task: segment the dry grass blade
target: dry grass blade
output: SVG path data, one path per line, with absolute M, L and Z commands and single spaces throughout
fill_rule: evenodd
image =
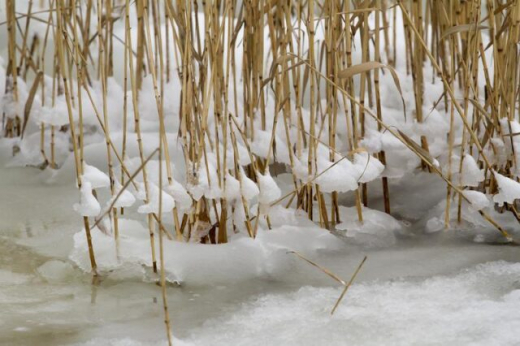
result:
M 367 256 L 365 256 L 358 266 L 356 270 L 352 276 L 350 280 L 345 286 L 341 294 L 336 303 L 331 311 L 332 316 L 343 299 L 346 293 L 352 284 L 367 259 Z
M 288 254 L 294 254 L 301 259 L 314 266 L 336 281 L 343 285 L 347 285 L 347 283 L 336 275 L 327 269 L 312 261 L 308 259 L 299 253 L 295 251 L 289 251 Z
M 350 286 L 351 286 L 367 259 L 367 256 L 365 256 L 356 269 L 351 278 L 347 283 L 329 270 L 312 261 L 295 251 L 289 251 L 288 254 L 290 253 L 294 254 L 303 260 L 310 264 L 319 269 L 327 275 L 344 286 L 344 288 L 342 292 L 331 311 L 332 316 L 343 299 Z
M 374 61 L 370 61 L 370 62 L 361 63 L 347 68 L 342 70 L 338 72 L 338 78 L 344 79 L 353 77 L 355 75 L 367 72 L 374 69 L 379 68 L 384 68 L 388 66 L 378 62 Z
M 418 143 L 413 140 L 408 136 L 401 131 L 397 130 L 399 134 L 402 138 L 416 153 L 419 156 L 431 166 L 437 166 L 437 164 L 436 160 L 432 157 L 430 153 L 423 149 Z
M 353 77 L 355 75 L 365 73 L 375 69 L 382 68 L 387 69 L 391 74 L 395 85 L 400 94 L 403 106 L 404 114 L 406 120 L 406 107 L 400 82 L 399 78 L 396 71 L 392 66 L 383 64 L 379 62 L 375 61 L 366 62 L 351 66 L 338 72 L 337 76 L 341 79 L 345 79 Z
M 24 110 L 24 116 L 22 130 L 21 134 L 21 138 L 23 138 L 28 121 L 29 120 L 32 107 L 40 82 L 43 77 L 43 72 L 39 71 L 41 72 L 38 72 L 28 95 Z
M 460 25 L 454 26 L 446 30 L 440 39 L 442 40 L 451 35 L 457 33 L 472 31 L 489 29 L 489 27 L 483 25 L 469 24 L 462 24 L 464 25 Z

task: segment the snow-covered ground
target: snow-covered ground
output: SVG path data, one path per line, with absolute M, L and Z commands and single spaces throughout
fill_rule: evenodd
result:
M 520 253 L 518 247 L 480 244 L 472 241 L 474 233 L 454 230 L 422 235 L 421 220 L 407 226 L 409 236 L 398 236 L 395 245 L 383 248 L 367 248 L 347 244 L 338 239 L 333 250 L 309 251 L 309 257 L 347 281 L 365 254 L 369 259 L 333 317 L 330 312 L 342 289 L 337 283 L 312 266 L 284 251 L 274 252 L 279 268 L 275 271 L 264 271 L 238 279 L 240 275 L 233 276 L 225 262 L 219 261 L 222 271 L 203 281 L 196 273 L 187 273 L 188 280 L 180 286 L 168 285 L 168 297 L 174 334 L 178 345 L 353 345 L 456 345 L 517 345 L 520 322 Z M 74 251 L 73 237 L 81 223 L 70 206 L 76 201 L 74 185 L 66 183 L 44 184 L 45 172 L 24 168 L 0 168 L 2 204 L 10 207 L 0 209 L 0 296 L 0 344 L 5 345 L 159 345 L 164 342 L 160 290 L 150 279 L 148 267 L 130 265 L 118 267 L 92 286 L 92 277 L 79 268 L 69 257 Z M 436 181 L 432 180 L 416 193 L 415 206 L 422 199 L 422 209 L 414 210 L 415 216 L 426 215 L 430 205 L 443 197 L 435 193 Z M 247 268 L 261 259 L 268 261 L 267 256 L 241 264 Z M 198 266 L 200 273 L 210 273 L 212 264 L 208 262 L 209 269 Z M 233 253 L 227 256 L 238 261 L 240 256 Z M 4 150 L 1 166 L 6 159 Z
M 339 192 L 341 222 L 329 233 L 293 207 L 267 206 L 293 189 L 291 172 L 302 182 L 310 181 L 306 167 L 308 152 L 304 150 L 290 167 L 285 128 L 258 130 L 249 146 L 257 157 L 269 158 L 271 133 L 275 135 L 277 145 L 275 163 L 284 167 L 287 173 L 258 176 L 258 184 L 241 176 L 243 185 L 226 171 L 226 188 L 211 185 L 218 157 L 208 145 L 206 170 L 199 167 L 199 181 L 194 184 L 187 178 L 181 143 L 178 137 L 179 97 L 169 97 L 164 101 L 168 126 L 166 135 L 172 157 L 173 182 L 162 193 L 163 223 L 169 230 L 173 229 L 172 209 L 175 202 L 180 213 L 189 213 L 195 199 L 220 200 L 222 196 L 237 210 L 228 226 L 243 225 L 241 194 L 247 199 L 252 214 L 260 212 L 258 234 L 253 240 L 240 226 L 226 244 L 208 245 L 192 242 L 165 241 L 167 295 L 176 345 L 515 345 L 520 344 L 520 248 L 508 243 L 478 212 L 484 210 L 517 240 L 520 234 L 517 220 L 509 213 L 500 214 L 494 205 L 520 198 L 520 184 L 495 172 L 499 193 L 485 194 L 472 190 L 486 179 L 474 156 L 448 156 L 446 137 L 450 127 L 443 105 L 433 106 L 444 91 L 440 79 L 427 83 L 423 111 L 428 115 L 422 124 L 413 121 L 414 95 L 412 76 L 405 74 L 404 59 L 399 59 L 397 69 L 409 118 L 403 115 L 402 100 L 389 73 L 381 76 L 384 93 L 382 100 L 385 123 L 419 142 L 422 135 L 428 138 L 430 153 L 446 175 L 449 164 L 464 169 L 452 177 L 471 203 L 461 203 L 461 223 L 457 222 L 458 202 L 452 201 L 448 226 L 445 230 L 446 186 L 441 177 L 419 171 L 420 159 L 388 131 L 379 131 L 374 119 L 366 119 L 367 133 L 359 144 L 366 149 L 345 158 L 338 154 L 333 165 L 326 145 L 317 145 L 317 172 L 329 171 L 315 179 L 324 193 Z M 118 203 L 136 204 L 119 219 L 119 246 L 112 233 L 93 228 L 92 233 L 100 277 L 93 283 L 85 236 L 79 215 L 96 217 L 110 202 L 105 143 L 92 103 L 83 94 L 83 119 L 86 126 L 84 182 L 80 195 L 75 187 L 74 166 L 67 132 L 56 131 L 56 159 L 59 170 L 23 167 L 41 165 L 39 125 L 60 126 L 69 123 L 64 96 L 57 99 L 55 107 L 45 106 L 37 97 L 25 140 L 0 138 L 0 345 L 157 345 L 165 342 L 162 297 L 151 267 L 150 240 L 143 213 L 158 212 L 159 192 L 145 204 L 142 191 L 129 186 L 128 195 Z M 125 166 L 132 173 L 141 164 L 132 120 L 129 124 L 127 138 L 122 135 L 122 68 L 116 68 L 115 78 L 109 80 L 110 139 L 120 153 L 123 139 L 127 139 Z M 145 156 L 158 148 L 158 124 L 151 77 L 146 77 L 139 104 Z M 289 251 L 297 251 L 347 281 L 365 255 L 369 258 L 333 317 L 329 314 L 343 287 Z M 504 166 L 520 144 L 518 137 L 508 144 L 497 137 L 484 149 L 497 167 Z M 352 197 L 359 183 L 368 183 L 369 207 L 363 209 L 364 223 L 359 222 Z M 166 166 L 154 158 L 147 166 L 151 191 L 159 191 L 159 171 Z M 346 135 L 347 121 L 339 118 L 337 149 L 343 156 L 351 152 Z M 381 183 L 380 177 L 389 177 L 392 215 L 383 214 Z M 237 147 L 241 169 L 251 163 L 245 144 L 239 137 Z M 173 76 L 164 94 L 178 95 L 180 88 L 179 76 Z M 100 83 L 91 87 L 96 108 L 101 109 L 102 99 Z M 454 118 L 455 144 L 462 141 L 462 120 Z M 520 131 L 518 121 L 500 123 L 505 133 Z M 0 96 L 4 96 L 5 70 L 0 60 Z M 388 154 L 386 167 L 372 155 L 383 150 Z M 21 105 L 28 89 L 20 79 Z M 273 94 L 267 95 L 267 109 L 274 109 Z M 0 98 L 2 110 L 10 105 L 8 98 Z M 305 127 L 309 127 L 308 112 L 303 108 Z M 295 144 L 297 132 L 290 129 L 291 142 Z M 434 80 L 428 66 L 425 81 Z M 273 124 L 274 114 L 268 113 L 267 124 Z M 235 116 L 244 117 L 240 103 Z M 215 120 L 210 110 L 210 130 Z M 169 184 L 163 171 L 163 186 Z M 96 188 L 97 200 L 89 187 Z M 19 153 L 10 157 L 14 147 Z M 323 36 L 321 25 L 316 34 Z M 129 103 L 129 120 L 133 111 Z M 45 149 L 50 150 L 48 137 Z

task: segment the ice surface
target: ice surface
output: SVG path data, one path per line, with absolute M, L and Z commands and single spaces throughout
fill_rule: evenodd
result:
M 128 338 L 117 339 L 117 338 L 110 339 L 104 338 L 96 338 L 84 343 L 78 343 L 73 346 L 97 346 L 101 345 L 106 346 L 148 346 L 152 345 L 163 346 L 167 346 L 168 344 L 166 340 L 157 341 L 152 343 L 146 342 L 142 342 L 134 339 Z M 172 341 L 173 344 L 177 346 L 191 346 L 193 343 L 188 343 L 178 339 L 174 338 Z
M 520 274 L 520 263 L 491 262 L 448 276 L 440 276 L 419 280 L 399 280 L 358 284 L 353 285 L 333 317 L 330 311 L 341 292 L 341 288 L 326 288 L 304 287 L 292 293 L 263 295 L 241 307 L 226 318 L 219 318 L 206 322 L 202 328 L 193 331 L 187 340 L 195 345 L 324 345 L 511 345 L 517 345 L 520 325 L 520 285 L 517 278 Z
M 69 263 L 58 260 L 51 260 L 38 267 L 37 271 L 44 280 L 51 283 L 57 283 L 66 281 L 70 276 L 75 274 L 73 266 Z
M 304 214 L 277 206 L 270 209 L 272 232 L 260 227 L 258 246 L 242 247 L 238 243 L 206 248 L 202 244 L 186 247 L 175 257 L 167 257 L 167 262 L 186 268 L 182 287 L 167 287 L 174 335 L 188 345 L 247 345 L 261 342 L 274 345 L 301 344 L 395 344 L 450 344 L 465 345 L 486 344 L 515 345 L 514 333 L 518 327 L 518 264 L 496 262 L 474 268 L 474 264 L 503 259 L 519 261 L 519 253 L 515 247 L 472 244 L 470 239 L 456 237 L 454 232 L 438 233 L 433 237 L 415 237 L 410 244 L 399 238 L 392 248 L 365 250 L 338 241 L 335 237 L 313 225 Z M 66 242 L 79 228 L 80 219 L 67 208 L 73 199 L 74 185 L 43 185 L 38 179 L 39 171 L 15 169 L 0 169 L 0 187 L 12 204 L 12 208 L 0 208 L 0 220 L 5 236 L 0 238 L 0 300 L 4 313 L 0 315 L 0 344 L 111 345 L 160 345 L 165 339 L 159 288 L 153 283 L 142 282 L 143 278 L 154 281 L 149 269 L 149 257 L 144 265 L 136 263 L 141 255 L 149 253 L 149 237 L 147 228 L 135 221 L 121 220 L 120 228 L 122 261 L 118 263 L 113 238 L 93 230 L 94 241 L 102 236 L 106 242 L 95 243 L 99 264 L 113 267 L 98 285 L 91 285 L 91 276 L 83 273 L 89 266 L 86 251 L 80 254 L 83 268 L 74 267 L 74 273 L 65 279 L 51 282 L 41 277 L 35 269 L 48 267 L 61 248 L 69 252 L 73 245 Z M 328 315 L 341 290 L 335 282 L 315 268 L 287 253 L 287 248 L 299 251 L 347 280 L 365 253 L 369 259 L 334 317 Z M 425 191 L 438 189 L 434 183 L 425 190 L 418 184 L 414 188 L 423 209 L 429 209 Z M 35 211 L 30 216 L 31 226 L 20 227 L 17 223 L 25 207 Z M 68 272 L 67 256 L 47 274 Z M 143 249 L 134 254 L 126 242 L 131 240 L 131 246 L 142 244 Z M 165 252 L 170 256 L 178 252 L 178 248 L 167 248 Z M 43 195 L 48 198 L 45 206 L 37 203 Z M 24 184 L 12 184 L 24 175 Z M 395 205 L 402 203 L 396 192 Z M 84 231 L 76 236 L 84 242 Z M 428 176 L 420 176 L 424 186 Z M 267 265 L 274 265 L 280 271 L 275 271 Z M 257 268 L 263 269 L 249 276 Z
M 30 281 L 31 277 L 27 275 L 16 273 L 11 272 L 7 270 L 1 269 L 0 270 L 0 285 L 18 285 L 26 283 Z

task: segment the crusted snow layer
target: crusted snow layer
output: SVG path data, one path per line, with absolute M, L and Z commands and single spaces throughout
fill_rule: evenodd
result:
M 101 208 L 99 203 L 92 193 L 92 187 L 89 181 L 85 181 L 81 186 L 80 195 L 80 202 L 73 205 L 73 209 L 82 216 L 93 217 L 97 216 L 100 212 Z
M 348 239 L 354 243 L 360 244 L 371 247 L 374 246 L 387 246 L 396 243 L 395 232 L 402 230 L 402 225 L 393 217 L 383 212 L 367 208 L 362 208 L 363 222 L 359 221 L 357 210 L 354 206 L 349 208 L 340 206 L 339 211 L 342 222 L 336 226 L 336 229 L 343 233 Z
M 464 156 L 462 170 L 461 185 L 466 186 L 478 186 L 481 181 L 485 180 L 484 171 L 479 168 L 474 158 L 470 155 L 467 154 Z
M 189 283 L 200 284 L 210 282 L 220 282 L 241 281 L 249 278 L 275 275 L 280 275 L 288 270 L 288 264 L 286 260 L 286 251 L 292 250 L 307 254 L 311 254 L 321 249 L 332 251 L 339 248 L 338 239 L 326 231 L 306 222 L 304 218 L 289 211 L 274 210 L 273 219 L 283 220 L 284 226 L 278 226 L 274 221 L 272 230 L 259 229 L 256 240 L 240 234 L 233 236 L 228 244 L 211 245 L 165 241 L 165 258 L 167 279 L 171 281 L 185 281 Z M 91 233 L 99 270 L 108 271 L 131 265 L 138 267 L 151 265 L 151 257 L 149 231 L 138 222 L 133 220 L 119 219 L 119 260 L 116 255 L 114 236 L 104 234 L 95 228 Z M 82 270 L 89 271 L 90 265 L 84 231 L 74 234 L 74 245 L 70 257 Z
M 101 188 L 110 186 L 110 180 L 108 176 L 103 172 L 97 168 L 86 163 L 84 163 L 83 168 L 82 180 L 90 183 L 93 189 Z
M 499 206 L 501 206 L 505 203 L 513 203 L 515 199 L 520 199 L 520 183 L 512 179 L 502 175 L 494 171 L 494 175 L 498 185 L 499 191 L 500 192 L 493 197 L 494 202 L 498 203 Z
M 153 213 L 158 214 L 159 210 L 163 213 L 169 213 L 175 206 L 175 201 L 172 196 L 165 192 L 160 190 L 158 186 L 152 183 L 148 183 L 149 199 L 147 203 L 142 205 L 138 208 L 138 213 L 145 214 Z
M 130 207 L 134 204 L 136 199 L 132 193 L 126 189 L 121 192 L 121 191 L 123 187 L 120 182 L 116 180 L 114 185 L 115 185 L 114 195 L 113 196 L 107 204 L 109 206 L 115 200 L 114 206 L 112 207 L 119 208 L 126 208 Z M 119 194 L 119 199 L 118 197 L 116 201 L 115 199 Z
M 490 200 L 487 195 L 481 192 L 472 190 L 467 190 L 463 192 L 464 196 L 469 200 L 470 204 L 470 208 L 477 211 L 481 210 L 490 206 Z
M 184 340 L 196 345 L 323 345 L 449 345 L 517 345 L 520 325 L 520 287 L 517 279 L 520 274 L 520 263 L 490 262 L 461 272 L 451 276 L 437 276 L 426 279 L 404 279 L 385 282 L 354 284 L 334 315 L 330 317 L 330 311 L 341 292 L 341 288 L 328 288 L 304 287 L 293 293 L 264 295 L 246 304 L 230 315 L 206 322 L 203 327 L 192 332 L 191 338 Z
M 260 190 L 259 198 L 259 202 L 262 204 L 267 205 L 275 201 L 281 197 L 281 191 L 276 182 L 268 171 L 265 175 L 259 173 L 257 177 L 259 184 L 259 192 Z

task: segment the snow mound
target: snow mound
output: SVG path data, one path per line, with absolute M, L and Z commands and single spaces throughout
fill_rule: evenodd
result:
M 114 188 L 115 186 L 115 188 L 113 197 L 111 198 L 107 204 L 109 206 L 112 202 L 113 204 L 114 200 L 120 192 L 122 193 L 121 194 L 114 204 L 114 208 L 126 208 L 130 207 L 134 204 L 136 199 L 132 193 L 126 189 L 122 191 L 123 186 L 121 184 L 118 180 L 115 180 Z
M 74 204 L 73 209 L 82 216 L 93 217 L 99 215 L 101 208 L 99 203 L 92 193 L 92 187 L 90 182 L 86 181 L 81 185 L 80 196 L 80 203 Z
M 505 203 L 513 203 L 515 199 L 520 199 L 520 184 L 514 180 L 500 174 L 494 171 L 494 175 L 498 185 L 499 191 L 500 192 L 493 197 L 494 202 L 498 203 L 499 206 L 501 206 Z
M 93 189 L 101 188 L 110 186 L 110 180 L 108 176 L 103 172 L 97 168 L 93 166 L 89 165 L 85 163 L 83 169 L 82 181 L 90 183 Z
M 268 205 L 276 200 L 281 197 L 281 191 L 276 182 L 269 173 L 264 174 L 266 175 L 258 174 L 259 190 L 260 191 L 259 198 L 259 203 L 261 204 Z
M 297 251 L 305 255 L 311 255 L 319 250 L 337 251 L 340 245 L 337 238 L 328 232 L 314 225 L 303 227 L 297 216 L 285 218 L 285 225 L 268 230 L 260 228 L 255 240 L 239 233 L 232 237 L 227 244 L 211 245 L 164 240 L 164 251 L 167 281 L 175 282 L 185 282 L 191 284 L 223 283 L 236 282 L 258 277 L 278 277 L 289 270 L 293 263 L 287 259 L 287 251 Z M 135 268 L 150 267 L 152 262 L 148 229 L 135 220 L 119 219 L 119 259 L 116 255 L 116 245 L 114 237 L 103 233 L 97 228 L 92 229 L 92 238 L 98 269 L 103 272 L 123 270 L 128 271 L 130 265 Z M 78 267 L 86 272 L 91 271 L 85 234 L 83 230 L 74 235 L 74 247 L 69 257 Z M 160 248 L 156 237 L 156 249 Z M 287 211 L 286 217 L 291 212 Z
M 354 206 L 349 208 L 340 206 L 339 209 L 342 222 L 336 226 L 336 230 L 348 238 L 351 242 L 364 245 L 370 247 L 376 247 L 392 245 L 396 242 L 395 232 L 402 229 L 402 225 L 395 219 L 391 216 L 385 213 L 367 208 L 362 208 L 363 222 L 359 222 L 357 210 Z
M 192 199 L 184 187 L 178 182 L 174 180 L 171 185 L 167 186 L 164 190 L 172 196 L 176 203 L 177 208 L 181 210 L 182 212 L 186 212 L 190 210 L 192 205 Z
M 485 178 L 484 171 L 479 168 L 474 158 L 470 155 L 465 155 L 463 159 L 462 173 L 461 182 L 463 186 L 469 186 L 474 187 L 478 186 L 480 182 L 484 181 Z
M 259 195 L 260 191 L 258 187 L 254 181 L 247 177 L 247 176 L 242 169 L 240 173 L 241 175 L 241 180 L 242 184 L 241 189 L 242 196 L 248 201 L 254 198 Z
M 158 214 L 161 206 L 161 213 L 169 213 L 175 206 L 175 202 L 173 197 L 164 191 L 160 191 L 159 187 L 152 183 L 148 183 L 149 191 L 149 199 L 148 203 L 141 205 L 138 209 L 138 213 L 145 214 L 153 213 Z
M 481 192 L 472 190 L 467 190 L 463 192 L 464 196 L 468 199 L 470 203 L 469 207 L 476 211 L 477 211 L 481 210 L 490 206 L 490 200 L 489 200 L 487 195 Z

